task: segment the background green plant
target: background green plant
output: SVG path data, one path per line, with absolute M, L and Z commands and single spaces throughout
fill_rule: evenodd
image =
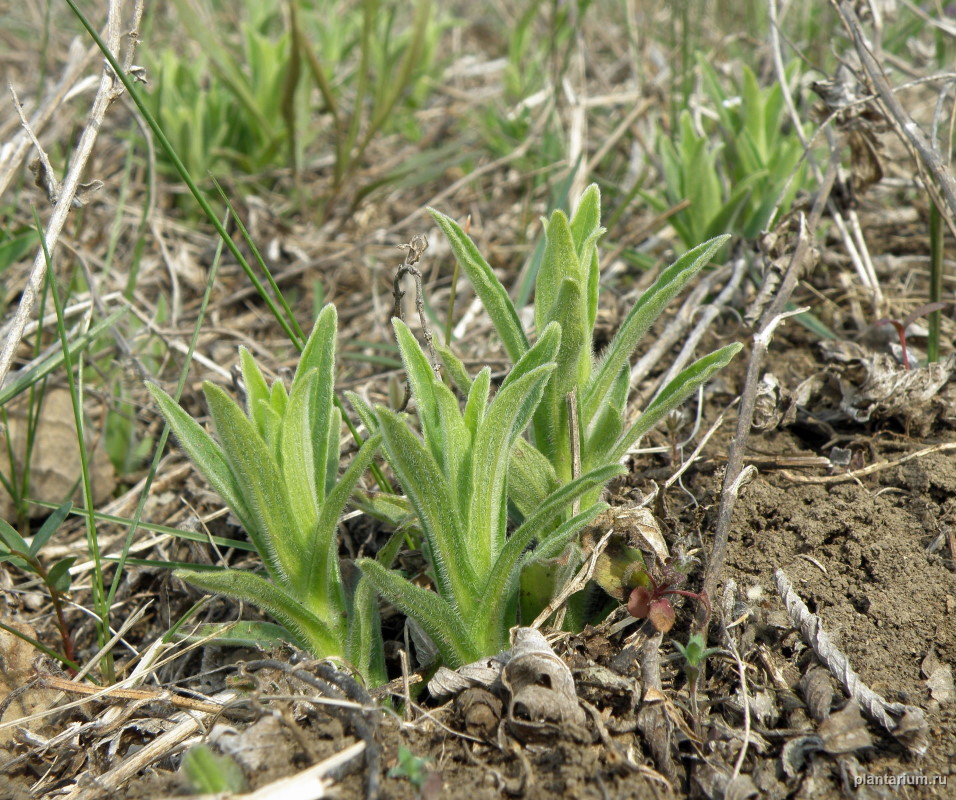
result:
M 375 595 L 364 581 L 348 586 L 340 568 L 336 533 L 338 521 L 355 484 L 370 464 L 381 437 L 369 437 L 357 452 L 342 476 L 338 477 L 341 414 L 334 404 L 336 310 L 329 304 L 320 314 L 304 349 L 288 394 L 280 379 L 269 387 L 249 351 L 241 350 L 241 366 L 247 394 L 246 414 L 220 387 L 207 382 L 203 388 L 219 440 L 218 444 L 167 394 L 152 384 L 149 388 L 171 428 L 193 462 L 240 520 L 262 559 L 266 576 L 234 569 L 179 569 L 174 573 L 194 586 L 243 600 L 266 611 L 282 625 L 287 638 L 320 657 L 345 657 L 366 679 L 376 683 L 385 679 Z M 262 628 L 263 637 L 275 638 L 275 626 Z
M 716 124 L 693 118 L 689 111 L 681 110 L 673 130 L 658 129 L 657 146 L 664 184 L 659 192 L 645 191 L 640 194 L 660 212 L 689 200 L 689 205 L 669 218 L 684 247 L 691 248 L 703 241 L 728 232 L 748 240 L 757 237 L 779 214 L 787 211 L 798 191 L 808 188 L 804 149 L 797 132 L 793 130 L 786 115 L 782 90 L 778 84 L 761 88 L 753 71 L 744 64 L 739 83 L 726 90 L 722 79 L 707 60 L 699 56 L 697 64 L 708 108 L 716 115 Z M 793 63 L 788 76 L 791 81 L 797 73 Z M 726 260 L 727 249 L 718 254 L 718 260 Z
M 328 195 L 322 202 L 323 208 L 335 198 L 360 167 L 369 144 L 383 131 L 409 128 L 410 115 L 400 109 L 404 102 L 409 110 L 424 100 L 428 91 L 427 78 L 434 72 L 439 26 L 431 0 L 417 0 L 408 14 L 405 5 L 391 0 L 364 0 L 360 4 L 292 0 L 283 6 L 244 1 L 229 8 L 230 15 L 240 15 L 238 42 L 225 39 L 220 32 L 232 26 L 216 26 L 216 9 L 201 0 L 175 0 L 179 19 L 200 50 L 197 54 L 169 48 L 153 58 L 156 88 L 146 94 L 146 103 L 191 174 L 255 174 L 275 166 L 291 167 L 295 174 L 331 142 L 334 157 Z M 359 195 L 401 176 L 379 176 L 359 190 Z M 316 116 L 324 116 L 329 125 L 316 125 Z M 168 173 L 175 174 L 175 165 L 164 161 Z
M 533 512 L 547 495 L 572 479 L 572 435 L 579 439 L 582 471 L 620 462 L 630 446 L 735 356 L 741 345 L 728 345 L 687 367 L 654 398 L 635 423 L 625 427 L 626 406 L 629 393 L 629 361 L 641 339 L 674 296 L 705 266 L 727 237 L 720 237 L 696 246 L 668 268 L 634 305 L 601 357 L 595 361 L 594 331 L 599 299 L 599 263 L 598 242 L 605 232 L 600 225 L 600 193 L 594 184 L 583 195 L 571 220 L 558 209 L 546 223 L 546 246 L 537 276 L 534 307 L 536 328 L 541 332 L 556 321 L 562 332 L 556 370 L 535 413 L 532 426 L 533 442 L 518 440 L 512 464 L 511 499 L 522 516 Z M 506 351 L 514 363 L 520 360 L 529 348 L 529 336 L 521 326 L 514 303 L 474 244 L 453 219 L 431 210 L 459 262 L 485 306 Z M 467 373 L 449 348 L 439 350 L 453 380 L 465 391 L 469 390 Z M 572 431 L 569 422 L 569 394 L 579 411 L 578 430 Z
M 71 668 L 77 669 L 73 639 L 64 614 L 65 606 L 65 596 L 70 589 L 71 581 L 70 569 L 77 559 L 74 555 L 60 559 L 48 568 L 41 557 L 42 550 L 69 514 L 73 504 L 68 499 L 47 518 L 29 543 L 11 526 L 4 520 L 0 519 L 0 563 L 7 562 L 24 571 L 35 574 L 42 582 L 50 595 L 57 627 L 63 646 L 63 655 L 52 654 Z M 48 649 L 32 641 L 38 648 L 49 653 Z
M 595 360 L 594 332 L 599 298 L 599 241 L 605 232 L 600 223 L 600 192 L 595 184 L 584 192 L 571 219 L 557 209 L 545 225 L 546 242 L 536 281 L 534 308 L 536 329 L 544 332 L 557 323 L 561 330 L 561 343 L 555 358 L 557 365 L 533 416 L 531 441 L 517 437 L 510 463 L 509 498 L 519 520 L 535 513 L 549 495 L 576 477 L 572 455 L 575 447 L 579 453 L 578 471 L 584 473 L 618 464 L 638 440 L 734 357 L 742 345 L 730 344 L 696 361 L 665 386 L 631 426 L 625 425 L 627 400 L 630 392 L 630 358 L 646 332 L 676 294 L 708 263 L 727 237 L 719 237 L 695 247 L 667 268 L 632 308 L 600 358 Z M 449 216 L 430 210 L 489 314 L 508 356 L 517 364 L 529 350 L 529 336 L 522 327 L 514 303 L 470 238 Z M 530 566 L 523 582 L 524 613 L 534 615 L 546 606 L 557 587 L 557 579 L 545 579 L 540 564 L 532 571 Z M 448 347 L 438 348 L 454 383 L 464 392 L 471 391 L 470 379 L 461 363 Z M 597 485 L 581 498 L 585 508 L 598 500 L 604 485 Z M 567 554 L 563 566 L 555 562 L 552 569 L 564 572 L 580 559 Z M 572 408 L 577 410 L 577 418 L 572 425 Z

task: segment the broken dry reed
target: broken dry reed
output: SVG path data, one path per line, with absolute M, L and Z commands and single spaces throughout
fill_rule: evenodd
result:
M 396 272 L 393 283 L 393 293 L 394 301 L 392 314 L 393 318 L 397 317 L 407 323 L 403 309 L 402 303 L 405 293 L 401 288 L 401 281 L 407 275 L 413 276 L 416 288 L 416 306 L 431 365 L 436 375 L 440 376 L 439 358 L 433 343 L 433 336 L 428 325 L 424 299 L 424 291 L 422 281 L 422 273 L 416 265 L 420 262 L 421 258 L 428 246 L 428 240 L 423 234 L 417 234 L 408 242 L 396 246 L 400 249 L 404 249 L 406 254 L 403 262 Z
M 925 188 L 936 206 L 944 217 L 951 232 L 956 236 L 956 179 L 943 160 L 938 150 L 931 145 L 916 123 L 899 102 L 882 69 L 871 51 L 857 15 L 850 3 L 831 0 L 852 38 L 863 69 L 863 73 L 871 91 L 879 98 L 886 119 L 913 155 Z M 929 173 L 931 180 L 922 172 L 924 167 Z
M 783 570 L 779 569 L 774 574 L 777 590 L 783 600 L 791 620 L 800 631 L 817 656 L 827 667 L 844 688 L 849 697 L 857 701 L 864 712 L 887 731 L 897 737 L 912 752 L 918 755 L 925 753 L 929 742 L 929 728 L 922 709 L 913 706 L 889 702 L 866 685 L 852 667 L 847 657 L 831 640 L 818 616 L 810 612 L 806 605 L 793 588 L 791 581 Z

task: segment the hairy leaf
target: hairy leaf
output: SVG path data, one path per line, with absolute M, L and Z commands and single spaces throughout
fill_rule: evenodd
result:
M 743 346 L 737 342 L 726 346 L 700 359 L 685 369 L 664 387 L 634 424 L 618 442 L 611 454 L 611 460 L 618 461 L 623 458 L 631 446 L 672 410 L 678 406 L 702 385 L 707 382 L 714 373 L 726 366 Z
M 344 656 L 345 630 L 331 627 L 305 608 L 299 598 L 294 597 L 261 576 L 253 573 L 237 570 L 205 571 L 180 569 L 173 572 L 175 576 L 198 588 L 246 602 L 267 612 L 292 634 L 296 639 L 304 643 L 316 657 Z
M 386 569 L 376 561 L 367 558 L 356 561 L 359 567 L 379 593 L 400 610 L 415 620 L 435 643 L 444 663 L 452 669 L 477 660 L 483 654 L 473 641 L 461 615 L 436 593 L 418 587 L 396 573 Z
M 623 366 L 628 363 L 630 357 L 641 338 L 667 305 L 693 276 L 706 264 L 728 237 L 721 236 L 704 243 L 686 253 L 662 273 L 653 286 L 644 293 L 629 313 L 605 353 L 596 372 L 589 383 L 584 397 L 583 422 L 589 423 L 603 402 Z
M 445 235 L 459 264 L 468 276 L 490 317 L 512 362 L 517 362 L 528 348 L 528 342 L 513 304 L 507 292 L 473 242 L 454 220 L 433 209 L 428 210 Z

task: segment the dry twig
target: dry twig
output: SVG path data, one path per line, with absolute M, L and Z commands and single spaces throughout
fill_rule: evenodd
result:
M 922 449 L 891 461 L 880 461 L 862 468 L 842 474 L 823 476 L 809 476 L 799 475 L 782 469 L 780 474 L 794 483 L 807 484 L 826 484 L 830 485 L 855 481 L 861 477 L 879 472 L 934 453 L 956 450 L 956 443 L 944 443 Z
M 865 79 L 870 89 L 879 99 L 885 111 L 885 117 L 900 138 L 913 154 L 920 170 L 923 184 L 946 220 L 951 231 L 956 236 L 956 179 L 943 161 L 941 154 L 930 143 L 915 122 L 896 97 L 882 69 L 870 49 L 858 18 L 850 3 L 832 0 L 851 36 L 862 66 Z M 924 166 L 930 175 L 931 180 L 922 174 Z
M 767 351 L 774 330 L 783 318 L 783 311 L 807 262 L 812 256 L 812 237 L 819 223 L 836 175 L 836 161 L 832 158 L 808 220 L 801 219 L 800 234 L 790 262 L 773 299 L 762 313 L 759 332 L 754 337 L 754 346 L 748 366 L 744 390 L 742 394 L 736 433 L 729 450 L 713 544 L 704 577 L 703 590 L 708 596 L 713 596 L 726 559 L 730 525 L 744 467 L 744 455 L 752 423 L 763 359 Z M 695 632 L 704 633 L 709 622 L 709 613 L 704 603 L 698 605 L 694 626 Z

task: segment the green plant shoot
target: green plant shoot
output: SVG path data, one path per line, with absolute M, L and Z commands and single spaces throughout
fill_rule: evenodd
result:
M 423 546 L 435 592 L 424 589 L 374 560 L 359 560 L 363 573 L 383 596 L 420 625 L 434 643 L 444 663 L 453 668 L 507 648 L 509 629 L 517 623 L 518 587 L 522 567 L 531 560 L 559 554 L 577 531 L 607 506 L 596 501 L 564 521 L 569 504 L 621 472 L 619 465 L 605 465 L 554 489 L 509 537 L 507 531 L 508 466 L 512 449 L 540 403 L 557 365 L 562 340 L 559 323 L 550 323 L 534 346 L 526 349 L 489 403 L 490 369 L 484 368 L 471 383 L 463 413 L 452 391 L 437 377 L 417 341 L 404 323 L 395 318 L 394 323 L 400 351 L 418 409 L 422 437 L 417 436 L 400 414 L 379 406 L 375 411 L 352 394 L 350 398 L 369 429 L 381 431 L 384 452 L 419 520 L 424 539 Z
M 355 485 L 371 461 L 381 437 L 372 435 L 360 448 L 342 476 L 338 477 L 341 414 L 333 402 L 337 316 L 334 306 L 328 304 L 319 315 L 305 347 L 288 393 L 280 380 L 269 387 L 249 351 L 241 349 L 241 367 L 248 397 L 246 414 L 221 388 L 207 381 L 203 388 L 218 438 L 218 443 L 162 390 L 152 384 L 148 387 L 172 430 L 192 461 L 242 523 L 264 564 L 265 575 L 231 569 L 176 569 L 176 576 L 204 590 L 243 600 L 264 610 L 281 624 L 285 637 L 319 657 L 342 656 L 370 682 L 384 681 L 382 647 L 374 590 L 363 580 L 354 588 L 347 585 L 340 570 L 336 532 L 338 521 Z M 274 626 L 262 630 L 265 638 L 274 633 Z
M 63 658 L 72 667 L 75 659 L 74 643 L 64 615 L 64 595 L 69 591 L 71 583 L 70 569 L 76 560 L 75 556 L 63 558 L 47 569 L 40 557 L 43 548 L 66 518 L 72 507 L 72 501 L 67 500 L 50 515 L 29 543 L 5 520 L 0 519 L 0 563 L 7 562 L 18 568 L 36 575 L 41 579 L 49 592 L 54 610 L 57 628 L 63 644 Z
M 598 242 L 606 230 L 600 226 L 600 195 L 596 184 L 586 189 L 570 221 L 562 211 L 555 211 L 545 225 L 546 247 L 536 281 L 534 313 L 536 329 L 543 333 L 552 322 L 560 324 L 562 335 L 553 375 L 546 386 L 531 425 L 532 443 L 518 438 L 511 462 L 510 499 L 523 517 L 534 512 L 547 496 L 573 478 L 572 435 L 578 439 L 582 473 L 620 462 L 638 440 L 734 357 L 742 345 L 730 344 L 694 362 L 663 388 L 631 426 L 625 425 L 630 359 L 641 339 L 668 304 L 711 258 L 729 237 L 719 236 L 692 249 L 667 268 L 635 304 L 601 357 L 595 360 L 594 331 L 599 299 L 599 265 Z M 485 306 L 511 360 L 516 363 L 529 351 L 529 337 L 522 327 L 512 300 L 472 241 L 450 217 L 431 211 Z M 467 375 L 461 363 L 447 347 L 438 349 L 453 380 L 464 392 L 469 390 Z M 572 432 L 568 412 L 571 403 L 578 408 L 578 427 Z M 581 501 L 586 506 L 600 495 L 600 486 Z

